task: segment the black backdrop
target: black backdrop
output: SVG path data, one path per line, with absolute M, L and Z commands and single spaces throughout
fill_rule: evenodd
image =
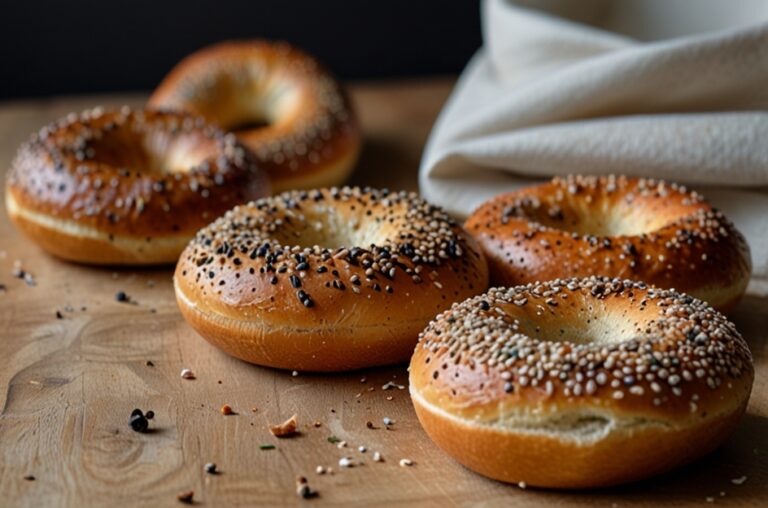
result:
M 337 74 L 346 79 L 365 79 L 458 73 L 480 44 L 479 5 L 473 0 L 259 0 L 194 1 L 174 0 L 97 1 L 79 0 L 66 1 L 3 0 L 0 4 L 0 99 L 57 94 L 151 89 L 180 58 L 200 47 L 226 39 L 256 37 L 287 40 L 316 55 Z

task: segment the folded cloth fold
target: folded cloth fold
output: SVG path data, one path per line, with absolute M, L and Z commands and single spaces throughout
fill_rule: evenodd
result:
M 559 174 L 624 174 L 661 178 L 687 184 L 725 212 L 745 235 L 751 247 L 754 267 L 750 293 L 768 295 L 768 5 L 748 0 L 715 3 L 696 0 L 632 1 L 589 0 L 580 2 L 578 14 L 603 28 L 557 16 L 574 5 L 553 0 L 524 1 L 486 0 L 483 5 L 484 46 L 470 61 L 434 128 L 423 157 L 419 183 L 425 197 L 463 218 L 487 198 Z M 668 16 L 685 14 L 688 7 L 693 15 L 677 28 Z M 537 4 L 548 12 L 521 6 Z

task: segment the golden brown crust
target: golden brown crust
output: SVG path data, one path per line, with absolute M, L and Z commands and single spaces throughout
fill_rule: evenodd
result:
M 236 204 L 265 195 L 270 190 L 265 175 L 257 170 L 251 154 L 230 136 L 190 115 L 147 111 L 104 111 L 97 109 L 70 116 L 44 128 L 20 149 L 9 174 L 6 189 L 6 206 L 10 217 L 25 233 L 51 253 L 74 261 L 102 264 L 141 264 L 174 262 L 182 248 L 198 229 Z
M 442 212 L 411 194 L 350 188 L 284 193 L 236 208 L 199 233 L 182 255 L 175 274 L 177 298 L 186 318 L 205 338 L 231 354 L 254 363 L 288 369 L 323 371 L 350 369 L 407 360 L 419 333 L 434 315 L 459 300 L 483 291 L 487 286 L 487 267 L 474 241 Z
M 239 139 L 256 154 L 260 167 L 267 171 L 277 192 L 294 188 L 306 188 L 335 185 L 344 181 L 354 167 L 359 149 L 361 137 L 357 121 L 346 93 L 330 72 L 309 55 L 285 43 L 254 40 L 221 43 L 201 50 L 187 57 L 170 72 L 150 98 L 149 104 L 154 107 L 185 110 L 198 114 L 228 130 L 235 131 Z M 255 123 L 268 124 L 255 128 L 247 126 Z
M 638 479 L 688 461 L 712 449 L 728 434 L 746 407 L 754 376 L 751 355 L 745 342 L 727 319 L 700 300 L 667 290 L 653 289 L 639 282 L 595 277 L 552 281 L 506 289 L 497 288 L 455 306 L 439 316 L 424 330 L 410 364 L 411 392 L 420 418 L 431 437 L 461 462 L 482 473 L 504 481 L 559 488 L 603 486 Z M 614 446 L 636 450 L 631 461 L 616 462 Z M 487 455 L 494 442 L 509 453 Z
M 695 193 L 677 185 L 655 180 L 620 177 L 573 177 L 557 178 L 548 183 L 499 196 L 483 204 L 466 222 L 465 227 L 479 242 L 489 262 L 492 285 L 510 286 L 565 277 L 599 275 L 640 280 L 659 287 L 674 288 L 705 300 L 720 310 L 727 310 L 739 300 L 747 286 L 751 270 L 749 249 L 744 238 L 720 212 L 714 210 Z

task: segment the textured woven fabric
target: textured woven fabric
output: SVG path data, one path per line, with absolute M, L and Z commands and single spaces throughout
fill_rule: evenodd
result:
M 622 174 L 656 177 L 687 184 L 723 210 L 746 236 L 751 247 L 754 267 L 750 292 L 768 294 L 768 2 L 712 2 L 695 0 L 633 1 L 581 0 L 576 15 L 589 23 L 573 21 L 573 2 L 488 0 L 483 4 L 484 46 L 468 65 L 434 128 L 422 160 L 420 183 L 423 196 L 462 218 L 489 197 L 560 174 Z M 680 16 L 683 21 L 679 27 L 669 16 Z M 572 19 L 556 15 L 560 9 Z

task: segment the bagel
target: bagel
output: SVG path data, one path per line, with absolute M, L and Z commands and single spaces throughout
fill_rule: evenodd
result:
M 334 77 L 311 56 L 285 43 L 276 43 L 258 40 L 221 43 L 201 50 L 187 57 L 170 72 L 150 98 L 149 105 L 153 107 L 185 110 L 202 116 L 226 130 L 235 132 L 239 139 L 256 154 L 260 167 L 268 172 L 275 192 L 335 185 L 344 181 L 352 170 L 357 159 L 361 138 L 356 118 L 346 95 Z
M 235 205 L 270 194 L 265 174 L 257 170 L 253 156 L 231 136 L 189 114 L 131 110 L 107 111 L 97 108 L 78 115 L 74 113 L 43 128 L 21 147 L 12 165 L 6 185 L 6 205 L 9 216 L 19 229 L 48 252 L 64 259 L 91 264 L 145 264 L 172 263 L 199 229 Z
M 675 289 L 706 301 L 718 310 L 728 311 L 736 305 L 746 290 L 751 271 L 750 252 L 744 237 L 722 213 L 714 209 L 695 192 L 689 192 L 683 186 L 658 180 L 609 176 L 605 177 L 570 176 L 565 178 L 556 177 L 551 182 L 498 196 L 481 205 L 466 221 L 465 227 L 477 239 L 489 263 L 492 285 L 509 286 L 565 277 L 599 275 L 640 280 L 658 287 Z
M 438 316 L 422 334 L 410 364 L 410 392 L 419 419 L 428 435 L 444 450 L 472 470 L 497 480 L 547 488 L 588 488 L 610 486 L 649 477 L 691 461 L 713 450 L 732 432 L 746 408 L 754 376 L 751 354 L 745 341 L 725 317 L 700 300 L 673 291 L 651 288 L 644 283 L 603 277 L 547 281 L 508 289 L 497 288 L 461 303 Z
M 288 192 L 239 206 L 199 232 L 181 256 L 174 278 L 177 301 L 184 317 L 205 339 L 233 356 L 261 365 L 303 371 L 338 371 L 408 361 L 419 333 L 440 310 L 487 289 L 487 266 L 474 241 L 441 210 L 412 194 L 346 187 L 317 190 Z

